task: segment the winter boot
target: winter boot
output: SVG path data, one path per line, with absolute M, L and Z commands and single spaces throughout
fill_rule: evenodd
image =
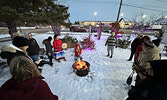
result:
M 131 61 L 131 59 L 129 59 L 126 61 Z
M 53 66 L 53 63 L 52 62 L 48 62 L 49 65 L 52 66 Z
M 109 54 L 106 56 L 109 57 Z
M 56 60 L 59 62 L 60 64 L 60 60 Z
M 63 57 L 64 61 L 66 61 L 65 56 L 64 59 Z
M 112 55 L 109 57 L 112 58 Z

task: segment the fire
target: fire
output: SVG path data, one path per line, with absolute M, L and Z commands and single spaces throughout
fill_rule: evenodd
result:
M 82 60 L 79 60 L 76 64 L 76 69 L 81 70 L 82 69 L 83 70 L 88 68 L 89 67 L 85 64 L 87 63 Z

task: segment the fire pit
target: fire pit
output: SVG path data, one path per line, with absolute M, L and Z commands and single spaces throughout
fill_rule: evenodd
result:
M 73 69 L 73 73 L 74 72 L 79 76 L 86 76 L 90 70 L 89 71 L 90 64 L 86 61 L 80 60 L 76 62 L 72 65 Z

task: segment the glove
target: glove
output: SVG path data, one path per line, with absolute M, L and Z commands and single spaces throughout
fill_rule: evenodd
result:
M 105 46 L 107 45 L 106 43 Z

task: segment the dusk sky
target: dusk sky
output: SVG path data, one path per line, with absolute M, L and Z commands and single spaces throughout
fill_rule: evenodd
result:
M 68 11 L 70 14 L 70 20 L 71 22 L 80 21 L 96 21 L 116 21 L 118 11 L 120 3 L 121 0 L 63 0 L 63 1 L 61 0 L 62 3 L 64 1 L 66 6 L 69 6 L 69 10 Z M 141 15 L 142 12 L 144 14 L 146 19 L 149 19 L 151 15 L 152 16 L 155 16 L 159 18 L 163 16 L 167 16 L 167 0 L 123 0 L 123 4 L 121 10 L 119 19 L 122 18 L 123 18 L 128 21 L 128 20 L 132 20 L 130 19 L 135 18 L 134 15 L 138 15 L 138 18 L 140 21 Z M 94 12 L 97 12 L 97 14 L 95 17 Z

